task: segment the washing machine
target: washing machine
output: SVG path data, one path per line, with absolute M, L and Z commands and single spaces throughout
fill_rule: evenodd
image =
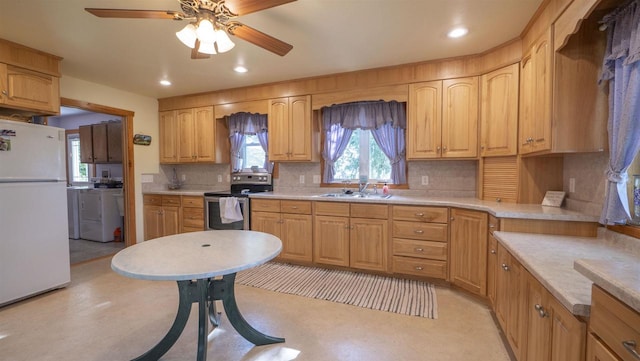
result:
M 122 228 L 122 219 L 119 213 L 115 194 L 121 194 L 122 189 L 94 188 L 80 190 L 79 196 L 80 212 L 80 238 L 90 240 L 101 242 L 109 242 L 114 240 L 114 232 L 118 227 Z

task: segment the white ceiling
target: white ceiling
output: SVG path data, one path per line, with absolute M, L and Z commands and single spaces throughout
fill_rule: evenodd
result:
M 240 17 L 239 21 L 293 45 L 293 50 L 283 58 L 232 36 L 237 47 L 224 54 L 213 55 L 210 59 L 190 60 L 190 49 L 181 44 L 174 34 L 188 22 L 167 20 L 98 18 L 84 11 L 84 7 L 168 10 L 180 10 L 178 2 L 173 0 L 0 0 L 0 37 L 63 57 L 62 71 L 65 75 L 156 98 L 210 91 L 265 83 L 478 53 L 518 37 L 542 0 L 301 0 Z M 445 33 L 458 24 L 469 28 L 469 35 L 460 39 L 448 39 Z M 250 72 L 243 74 L 236 73 L 231 69 L 239 64 L 246 66 Z M 172 87 L 161 87 L 158 82 L 165 78 L 173 82 Z

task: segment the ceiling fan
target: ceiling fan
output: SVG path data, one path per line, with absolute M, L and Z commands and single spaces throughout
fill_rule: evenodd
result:
M 297 0 L 178 0 L 182 11 L 158 10 L 110 9 L 85 8 L 86 11 L 96 16 L 104 18 L 130 18 L 153 19 L 186 20 L 191 21 L 184 29 L 176 33 L 181 42 L 192 49 L 191 58 L 196 59 L 208 58 L 210 54 L 222 53 L 231 49 L 234 45 L 227 35 L 227 33 L 237 37 L 278 55 L 285 56 L 294 46 L 234 20 L 236 17 L 263 10 L 292 2 Z

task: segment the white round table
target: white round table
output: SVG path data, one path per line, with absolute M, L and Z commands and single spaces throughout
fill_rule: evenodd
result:
M 219 323 L 219 316 L 215 309 L 215 300 L 221 300 L 230 323 L 244 338 L 256 345 L 284 342 L 283 338 L 268 336 L 252 328 L 239 312 L 235 299 L 234 286 L 236 272 L 254 267 L 272 259 L 280 253 L 282 246 L 281 240 L 272 235 L 260 232 L 236 230 L 215 230 L 180 234 L 153 239 L 124 249 L 113 257 L 111 267 L 115 272 L 128 277 L 147 280 L 168 280 L 177 281 L 179 290 L 180 301 L 175 321 L 165 337 L 154 347 L 134 360 L 157 360 L 171 348 L 182 332 L 187 322 L 192 304 L 198 302 L 199 308 L 198 361 L 206 361 L 208 326 L 207 316 L 215 328 Z

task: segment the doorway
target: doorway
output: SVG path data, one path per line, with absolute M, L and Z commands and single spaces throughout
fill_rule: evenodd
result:
M 122 120 L 122 177 L 123 189 L 122 193 L 123 201 L 123 214 L 124 212 L 122 235 L 124 239 L 124 246 L 127 247 L 137 243 L 136 236 L 135 201 L 134 159 L 133 146 L 133 126 L 134 112 L 127 110 L 66 98 L 61 98 L 61 106 L 71 108 L 83 110 L 88 112 L 104 114 L 121 118 Z

